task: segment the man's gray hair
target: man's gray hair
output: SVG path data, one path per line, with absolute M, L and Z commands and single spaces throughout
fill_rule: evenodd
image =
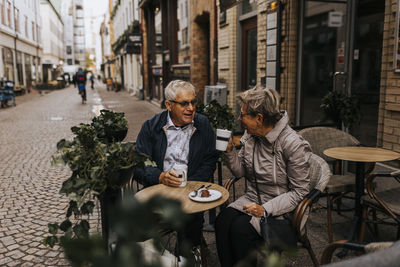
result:
M 196 96 L 195 87 L 189 82 L 184 81 L 180 80 L 174 80 L 170 82 L 165 89 L 165 96 L 166 100 L 175 100 L 176 97 L 179 92 L 184 91 L 189 91 L 193 92 L 194 96 Z
M 274 126 L 278 122 L 282 116 L 280 108 L 280 97 L 279 93 L 275 90 L 267 88 L 260 86 L 255 86 L 255 87 L 244 92 L 238 95 L 237 98 L 239 104 L 243 104 L 246 112 L 252 116 L 256 116 L 258 114 L 263 114 L 263 121 L 264 125 L 270 126 Z

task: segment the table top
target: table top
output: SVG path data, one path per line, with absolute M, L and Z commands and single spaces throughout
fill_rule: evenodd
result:
M 358 162 L 378 162 L 389 161 L 394 160 L 400 158 L 400 154 L 393 151 L 380 148 L 372 147 L 350 146 L 344 147 L 336 147 L 327 149 L 322 152 L 326 155 L 333 158 L 342 160 Z
M 216 207 L 224 203 L 229 197 L 229 192 L 223 187 L 217 184 L 206 182 L 188 181 L 186 187 L 172 187 L 161 184 L 156 185 L 145 188 L 136 193 L 135 196 L 139 201 L 145 201 L 150 198 L 156 195 L 160 195 L 167 198 L 179 200 L 182 204 L 182 209 L 187 213 L 195 213 L 208 210 Z M 222 195 L 220 199 L 210 202 L 197 202 L 190 199 L 189 196 L 190 192 L 198 189 L 202 185 L 206 186 L 212 184 L 208 189 L 212 189 L 220 191 Z

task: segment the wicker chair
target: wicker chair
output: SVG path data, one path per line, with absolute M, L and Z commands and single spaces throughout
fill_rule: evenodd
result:
M 355 243 L 349 242 L 346 240 L 340 240 L 329 244 L 323 251 L 321 259 L 321 264 L 325 266 L 325 264 L 329 264 L 328 266 L 333 267 L 341 267 L 376 266 L 385 267 L 398 266 L 400 261 L 400 253 L 398 253 L 400 246 L 400 241 L 395 242 L 376 242 L 365 244 Z M 330 265 L 334 251 L 341 248 L 354 251 L 358 253 L 366 254 L 359 257 L 352 258 L 344 261 L 338 262 L 331 264 Z
M 325 160 L 318 156 L 314 154 L 310 158 L 310 170 L 309 174 L 310 180 L 310 192 L 300 203 L 297 207 L 294 213 L 292 225 L 296 232 L 298 241 L 306 248 L 315 266 L 319 265 L 318 261 L 314 253 L 307 235 L 306 223 L 309 216 L 312 204 L 316 202 L 328 183 L 331 176 L 332 175 L 328 165 Z M 234 190 L 234 183 L 240 180 L 236 178 L 232 178 L 226 182 L 224 186 L 228 191 Z
M 400 188 L 399 186 L 388 189 L 380 192 L 375 190 L 375 180 L 378 179 L 385 183 L 390 179 L 396 181 L 400 184 L 400 171 L 389 173 L 373 173 L 368 176 L 366 184 L 368 195 L 363 197 L 364 216 L 363 225 L 361 231 L 361 240 L 363 240 L 364 235 L 365 223 L 369 222 L 373 223 L 376 236 L 378 239 L 378 224 L 384 224 L 397 226 L 397 238 L 395 239 L 400 239 Z M 367 218 L 368 210 L 369 208 L 372 212 L 373 216 L 371 220 Z M 377 218 L 377 211 L 386 215 L 384 218 Z
M 341 161 L 328 157 L 322 152 L 328 148 L 346 146 L 359 146 L 360 142 L 356 138 L 345 132 L 331 127 L 310 127 L 297 132 L 304 137 L 303 138 L 309 142 L 314 153 L 326 160 L 330 164 L 333 171 L 333 175 L 325 189 L 325 191 L 327 198 L 327 212 L 328 232 L 329 242 L 333 242 L 332 221 L 332 209 L 333 203 L 337 202 L 337 209 L 340 214 L 341 197 L 350 192 L 355 192 L 355 179 L 354 175 L 341 175 Z M 374 164 L 369 164 L 366 173 L 371 172 L 374 167 Z

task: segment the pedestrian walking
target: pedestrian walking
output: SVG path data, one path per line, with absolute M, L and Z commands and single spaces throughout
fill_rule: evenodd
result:
M 87 100 L 86 95 L 86 75 L 82 68 L 79 68 L 79 69 L 75 76 L 76 76 L 76 82 L 78 87 L 78 91 L 82 98 L 82 104 Z
M 95 77 L 93 73 L 92 72 L 90 78 L 91 84 L 91 88 L 93 91 L 94 87 L 94 83 Z

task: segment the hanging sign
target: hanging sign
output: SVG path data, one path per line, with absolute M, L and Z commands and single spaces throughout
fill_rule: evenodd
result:
M 332 11 L 328 13 L 328 27 L 340 27 L 344 24 L 342 22 L 343 13 L 339 11 Z

